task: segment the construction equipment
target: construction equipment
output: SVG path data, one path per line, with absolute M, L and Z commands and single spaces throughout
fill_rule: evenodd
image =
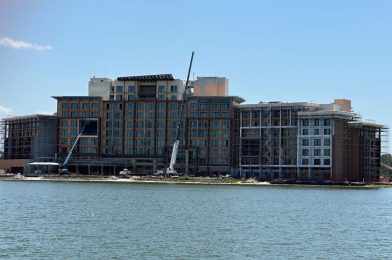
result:
M 175 141 L 174 142 L 171 157 L 170 164 L 168 168 L 167 168 L 165 173 L 164 170 L 159 170 L 154 173 L 160 175 L 161 174 L 174 175 L 178 174 L 176 170 L 174 168 L 176 162 L 179 144 L 179 134 L 183 116 L 184 109 L 187 101 L 188 95 L 190 94 L 191 86 L 189 86 L 189 81 L 192 64 L 194 55 L 194 52 L 192 52 L 191 58 L 186 81 L 182 101 L 180 104 L 180 113 L 179 118 L 176 129 Z
M 78 141 L 83 133 L 84 130 L 86 126 L 85 124 L 82 129 L 78 135 L 76 139 L 67 156 L 64 162 L 61 167 L 60 166 L 59 173 L 60 175 L 64 174 L 68 174 L 68 170 L 67 166 L 73 152 L 76 146 Z

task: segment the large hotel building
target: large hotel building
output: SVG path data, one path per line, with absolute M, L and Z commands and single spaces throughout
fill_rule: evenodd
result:
M 388 130 L 380 124 L 364 122 L 353 112 L 350 100 L 338 99 L 330 104 L 319 104 L 303 102 L 293 103 L 274 102 L 254 104 L 243 104 L 245 100 L 237 96 L 228 96 L 228 79 L 220 77 L 199 77 L 192 82 L 193 91 L 186 101 L 179 138 L 180 146 L 176 167 L 178 172 L 199 176 L 213 176 L 227 174 L 237 177 L 254 177 L 266 180 L 273 179 L 351 181 L 375 181 L 379 178 L 382 135 Z M 69 162 L 70 171 L 85 174 L 117 174 L 123 168 L 131 169 L 134 174 L 150 174 L 167 167 L 169 163 L 185 87 L 182 80 L 176 79 L 171 74 L 119 77 L 115 80 L 104 78 L 90 78 L 88 96 L 56 96 L 57 110 L 55 116 L 37 115 L 4 119 L 2 123 L 2 135 L 4 150 L 3 160 L 0 160 L 0 168 L 30 172 L 41 162 L 62 163 L 69 152 L 79 134 L 84 129 Z

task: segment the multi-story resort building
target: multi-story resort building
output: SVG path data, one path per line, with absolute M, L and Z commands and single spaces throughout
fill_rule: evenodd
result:
M 180 144 L 176 167 L 178 172 L 199 176 L 211 176 L 229 174 L 235 177 L 254 177 L 266 180 L 277 179 L 303 180 L 360 181 L 374 181 L 379 178 L 381 145 L 381 136 L 387 129 L 382 125 L 362 122 L 356 113 L 351 111 L 351 102 L 347 100 L 335 100 L 333 104 L 295 103 L 276 102 L 253 104 L 243 104 L 245 99 L 235 96 L 228 96 L 228 82 L 227 78 L 209 77 L 199 77 L 193 83 L 193 92 L 186 100 L 182 123 L 179 135 Z M 169 164 L 172 147 L 176 137 L 176 129 L 180 115 L 180 108 L 184 101 L 185 84 L 182 80 L 176 79 L 170 74 L 120 77 L 115 80 L 104 78 L 92 78 L 89 83 L 89 96 L 56 96 L 57 106 L 55 134 L 56 149 L 52 157 L 61 164 L 70 151 L 80 133 L 82 134 L 72 155 L 69 165 L 70 171 L 85 174 L 116 174 L 123 168 L 131 169 L 135 174 L 152 174 L 157 170 L 166 168 Z M 24 156 L 15 150 L 10 150 L 10 136 L 16 133 L 14 129 L 8 127 L 3 133 L 5 156 L 12 157 Z

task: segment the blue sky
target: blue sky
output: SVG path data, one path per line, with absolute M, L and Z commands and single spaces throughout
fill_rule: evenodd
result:
M 18 115 L 37 113 L 55 113 L 56 103 L 50 96 L 63 95 L 87 95 L 87 82 L 93 75 L 112 78 L 129 75 L 171 73 L 176 77 L 185 79 L 191 51 L 196 51 L 193 70 L 195 76 L 226 76 L 230 82 L 230 94 L 242 96 L 249 103 L 264 101 L 310 101 L 324 103 L 332 102 L 334 98 L 352 99 L 354 109 L 366 119 L 372 119 L 383 124 L 392 125 L 392 49 L 392 1 L 329 0 L 325 1 L 179 1 L 138 1 L 104 1 L 0 0 L 0 112 Z M 20 42 L 10 42 L 3 39 L 23 41 L 22 48 Z

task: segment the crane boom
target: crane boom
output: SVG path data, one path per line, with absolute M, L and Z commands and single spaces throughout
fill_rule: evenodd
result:
M 68 169 L 67 168 L 68 162 L 70 159 L 74 149 L 75 149 L 76 146 L 78 141 L 83 133 L 84 130 L 86 126 L 85 124 L 82 129 L 78 135 L 76 139 L 67 156 L 63 164 L 61 170 L 60 168 L 60 173 L 68 173 Z
M 180 104 L 180 113 L 179 118 L 176 129 L 175 142 L 174 142 L 172 151 L 170 164 L 166 171 L 169 175 L 170 174 L 176 173 L 174 166 L 175 165 L 178 151 L 179 143 L 179 135 L 180 129 L 182 122 L 183 114 L 184 110 L 191 87 L 190 85 L 189 87 L 189 81 L 194 54 L 194 52 L 192 52 L 191 58 L 188 70 L 187 78 L 186 80 L 184 92 L 182 97 L 182 101 Z

